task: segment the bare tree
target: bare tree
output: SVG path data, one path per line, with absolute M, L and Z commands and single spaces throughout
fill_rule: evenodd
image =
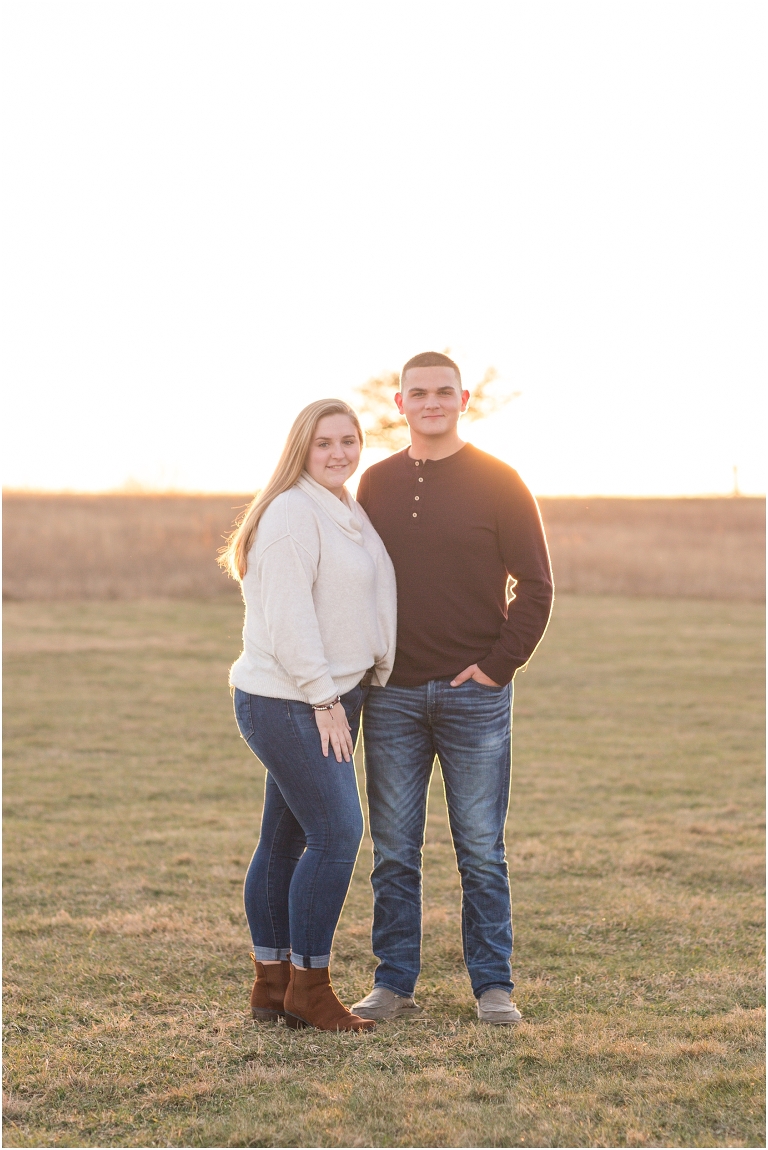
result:
M 372 447 L 383 448 L 393 452 L 403 449 L 410 441 L 407 424 L 404 417 L 400 416 L 395 405 L 394 395 L 399 390 L 399 373 L 395 371 L 384 371 L 355 389 L 355 404 L 365 431 L 367 444 Z M 479 382 L 469 387 L 470 397 L 467 410 L 462 417 L 465 422 L 472 422 L 491 417 L 520 395 L 519 391 L 501 391 L 493 386 L 499 375 L 494 367 L 488 367 Z

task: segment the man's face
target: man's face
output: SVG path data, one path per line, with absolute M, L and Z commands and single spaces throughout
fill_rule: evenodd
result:
M 402 383 L 402 391 L 396 394 L 395 399 L 398 409 L 406 418 L 411 429 L 424 436 L 437 436 L 452 432 L 456 427 L 460 415 L 466 408 L 470 392 L 461 390 L 455 373 L 451 367 L 441 366 L 418 367 L 409 369 Z

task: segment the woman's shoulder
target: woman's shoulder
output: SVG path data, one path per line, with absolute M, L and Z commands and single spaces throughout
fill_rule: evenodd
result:
M 317 538 L 317 515 L 311 499 L 297 487 L 292 487 L 276 496 L 265 510 L 261 518 L 257 533 L 257 542 L 263 547 L 283 537 L 297 537 L 301 543 L 305 541 L 303 537 Z

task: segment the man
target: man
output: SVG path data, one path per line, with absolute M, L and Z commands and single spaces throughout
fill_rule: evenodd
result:
M 363 714 L 367 787 L 374 852 L 372 883 L 374 892 L 373 951 L 379 959 L 373 991 L 352 1008 L 360 1017 L 377 1019 L 414 1018 L 423 1013 L 413 998 L 420 967 L 421 923 L 421 860 L 429 783 L 435 754 L 440 759 L 452 836 L 461 877 L 463 950 L 481 1022 L 511 1025 L 522 1018 L 511 998 L 512 925 L 504 829 L 509 800 L 512 685 L 516 670 L 526 665 L 547 627 L 553 592 L 547 547 L 536 502 L 514 469 L 459 439 L 457 422 L 469 399 L 456 364 L 445 355 L 428 351 L 410 359 L 403 368 L 396 403 L 411 430 L 411 446 L 365 472 L 357 494 L 394 562 L 398 587 L 398 630 L 395 666 L 386 688 L 371 688 Z

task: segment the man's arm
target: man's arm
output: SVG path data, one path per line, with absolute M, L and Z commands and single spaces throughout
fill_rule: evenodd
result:
M 517 473 L 513 472 L 508 482 L 504 486 L 497 505 L 497 530 L 501 555 L 508 573 L 515 580 L 514 597 L 508 605 L 508 616 L 503 624 L 498 640 L 489 654 L 478 662 L 479 671 L 498 684 L 508 683 L 519 668 L 528 662 L 544 634 L 550 617 L 554 592 L 548 549 L 539 510 L 535 500 Z

